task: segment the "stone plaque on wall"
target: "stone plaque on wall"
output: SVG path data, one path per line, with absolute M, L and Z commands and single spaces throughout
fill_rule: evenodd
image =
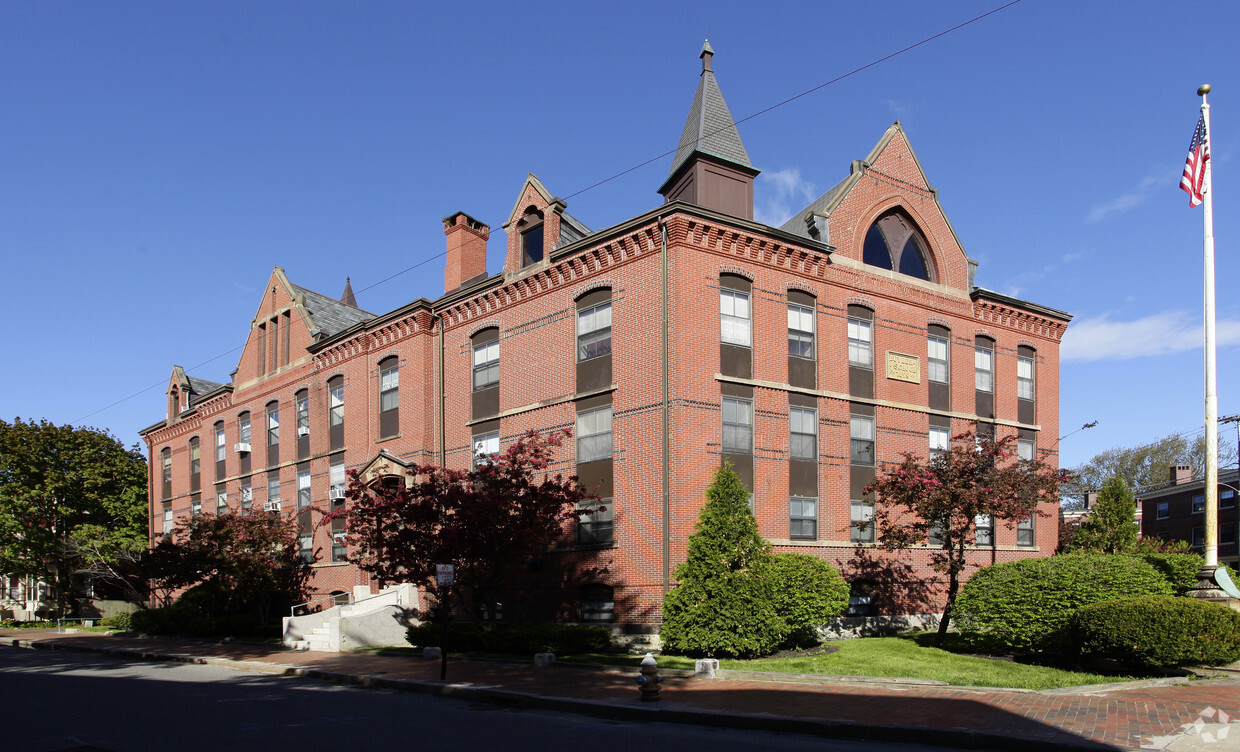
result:
M 914 383 L 920 383 L 920 359 L 916 356 L 887 351 L 886 356 L 886 376 L 890 379 Z

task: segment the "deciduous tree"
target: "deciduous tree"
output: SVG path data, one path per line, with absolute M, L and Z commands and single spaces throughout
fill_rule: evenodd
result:
M 0 419 L 0 573 L 33 576 L 54 583 L 58 610 L 63 615 L 72 586 L 72 575 L 83 568 L 87 555 L 75 542 L 87 539 L 99 541 L 102 556 L 145 536 L 147 516 L 146 463 L 137 446 L 127 449 L 109 433 L 92 428 L 55 425 L 47 421 L 27 422 L 18 418 L 11 424 Z
M 1070 507 L 1079 508 L 1083 506 L 1085 493 L 1100 489 L 1107 479 L 1117 476 L 1123 479 L 1129 489 L 1137 492 L 1166 485 L 1169 481 L 1169 471 L 1172 466 L 1188 464 L 1196 478 L 1204 477 L 1206 446 L 1204 436 L 1191 440 L 1179 435 L 1171 435 L 1148 444 L 1134 447 L 1117 447 L 1101 453 L 1071 470 L 1071 478 L 1064 486 L 1064 495 Z M 1219 437 L 1219 466 L 1235 464 L 1237 448 L 1230 440 Z
M 502 594 L 516 571 L 526 566 L 530 558 L 562 538 L 566 524 L 579 518 L 578 504 L 594 497 L 576 478 L 548 472 L 554 448 L 572 433 L 566 430 L 543 435 L 531 430 L 500 454 L 479 462 L 469 471 L 414 464 L 406 476 L 367 486 L 352 471 L 346 493 L 349 502 L 344 512 L 351 562 L 385 582 L 431 582 L 438 564 L 454 564 L 457 592 L 468 592 L 485 610 L 489 625 L 494 626 Z
M 967 434 L 955 437 L 950 450 L 928 461 L 908 452 L 900 464 L 878 476 L 864 491 L 876 500 L 875 520 L 878 542 L 890 551 L 922 544 L 931 544 L 931 560 L 935 570 L 947 574 L 948 584 L 944 614 L 940 624 L 936 643 L 940 645 L 947 631 L 969 551 L 976 542 L 976 525 L 978 518 L 1002 522 L 1011 529 L 1018 522 L 1040 514 L 1038 504 L 1056 499 L 1064 474 L 1039 460 L 1014 460 L 1014 435 L 996 440 Z

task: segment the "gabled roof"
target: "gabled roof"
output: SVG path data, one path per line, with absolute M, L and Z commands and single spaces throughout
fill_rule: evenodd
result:
M 375 315 L 299 286 L 292 284 L 292 288 L 295 293 L 303 296 L 305 309 L 311 320 L 312 328 L 316 329 L 320 338 L 333 336 L 359 323 L 373 319 Z
M 707 39 L 702 50 L 703 70 L 668 176 L 672 176 L 688 161 L 695 151 L 747 168 L 754 169 L 713 72 L 711 62 L 714 52 Z
M 196 397 L 200 397 L 216 390 L 224 386 L 224 384 L 211 381 L 187 375 L 187 380 L 189 384 L 191 393 Z

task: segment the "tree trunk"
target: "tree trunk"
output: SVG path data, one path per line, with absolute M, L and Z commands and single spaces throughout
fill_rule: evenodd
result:
M 949 584 L 944 612 L 933 645 L 940 648 L 945 640 L 949 627 L 955 601 L 959 588 L 959 573 L 963 565 L 965 553 L 962 546 L 956 553 L 960 558 L 961 566 L 957 567 L 955 561 L 948 564 Z

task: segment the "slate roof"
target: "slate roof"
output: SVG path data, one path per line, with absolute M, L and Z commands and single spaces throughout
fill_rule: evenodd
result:
M 697 151 L 749 168 L 753 167 L 717 81 L 709 65 L 704 62 L 704 67 L 669 174 L 669 178 Z M 703 47 L 703 56 L 714 55 L 708 41 Z
M 319 332 L 320 337 L 331 337 L 355 325 L 376 318 L 373 314 L 296 285 L 292 285 L 295 292 L 304 296 L 305 306 Z
M 223 384 L 187 375 L 185 376 L 189 382 L 191 393 L 196 396 L 203 396 L 223 386 Z
M 592 231 L 582 222 L 567 212 L 561 212 L 561 220 L 560 239 L 555 248 L 564 247 L 585 237 L 592 234 Z
M 850 187 L 851 175 L 838 183 L 817 199 L 804 208 L 793 214 L 793 216 L 778 229 L 809 239 L 812 239 L 804 218 L 809 214 L 819 212 L 829 215 Z

